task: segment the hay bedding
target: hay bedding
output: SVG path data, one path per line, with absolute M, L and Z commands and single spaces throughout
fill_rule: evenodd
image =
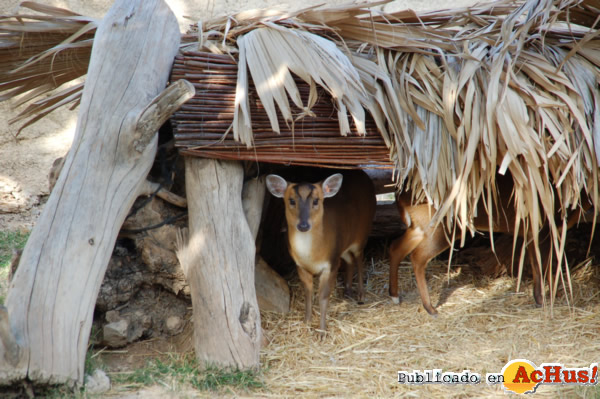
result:
M 480 278 L 468 265 L 453 266 L 448 276 L 446 262 L 436 260 L 430 264 L 427 275 L 433 303 L 439 306 L 440 315 L 434 319 L 423 310 L 410 264 L 405 262 L 399 267 L 403 302 L 396 306 L 388 300 L 387 285 L 389 264 L 385 261 L 368 260 L 367 302 L 363 305 L 341 298 L 341 279 L 331 300 L 328 316 L 329 334 L 324 342 L 319 342 L 315 330 L 317 322 L 308 327 L 303 323 L 304 295 L 298 280 L 292 281 L 292 312 L 286 316 L 263 312 L 262 321 L 265 335 L 270 342 L 262 351 L 261 358 L 267 390 L 256 392 L 257 396 L 274 397 L 301 395 L 316 397 L 505 397 L 503 389 L 483 382 L 477 385 L 403 385 L 397 383 L 397 372 L 439 368 L 458 373 L 466 369 L 480 373 L 484 379 L 487 372 L 499 372 L 509 359 L 526 358 L 538 365 L 544 362 L 559 362 L 568 367 L 584 367 L 597 360 L 600 349 L 597 337 L 600 332 L 600 298 L 597 294 L 600 275 L 597 263 L 587 262 L 573 274 L 575 297 L 573 307 L 569 309 L 564 298 L 559 298 L 553 310 L 534 307 L 529 281 L 524 286 L 523 292 L 515 293 L 515 280 L 508 277 L 493 279 Z M 595 396 L 599 393 L 597 387 L 555 386 L 541 385 L 535 397 Z

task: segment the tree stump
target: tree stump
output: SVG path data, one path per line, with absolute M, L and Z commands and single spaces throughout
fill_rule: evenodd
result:
M 5 384 L 17 380 L 27 378 L 35 383 L 59 383 L 82 384 L 84 375 L 84 366 L 95 301 L 119 230 L 154 160 L 157 143 L 156 129 L 194 92 L 189 83 L 175 84 L 157 97 L 166 85 L 173 60 L 178 49 L 180 34 L 175 16 L 162 0 L 117 0 L 98 27 L 83 93 L 75 138 L 55 187 L 25 247 L 19 267 L 11 283 L 4 311 L 0 311 L 0 382 Z
M 180 241 L 177 254 L 188 280 L 192 299 L 194 320 L 194 344 L 197 357 L 201 363 L 242 368 L 258 367 L 261 338 L 260 315 L 256 297 L 254 277 L 255 257 L 255 243 L 242 206 L 243 168 L 239 163 L 186 157 L 186 189 L 189 217 L 189 239 Z

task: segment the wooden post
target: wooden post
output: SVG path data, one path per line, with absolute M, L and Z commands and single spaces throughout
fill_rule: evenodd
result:
M 242 205 L 245 216 L 252 235 L 253 239 L 256 240 L 260 224 L 262 214 L 264 198 L 265 198 L 265 176 L 259 176 L 261 177 L 251 179 L 244 183 L 242 191 Z
M 204 363 L 247 368 L 258 366 L 261 337 L 260 315 L 256 297 L 254 281 L 255 243 L 242 206 L 243 169 L 239 162 L 220 161 L 186 157 L 186 189 L 189 219 L 189 238 L 186 245 L 179 242 L 177 254 L 189 282 L 193 306 L 194 328 L 194 341 L 197 358 Z
M 261 310 L 272 311 L 283 313 L 288 313 L 290 309 L 290 291 L 286 280 L 284 279 L 276 272 L 261 258 L 257 255 L 255 266 L 255 286 L 258 305 Z M 242 195 L 242 204 L 248 225 L 255 242 L 259 230 L 266 190 L 265 181 L 265 175 L 260 177 L 248 180 L 243 186 Z
M 84 365 L 95 302 L 119 230 L 154 160 L 157 144 L 157 129 L 194 91 L 189 84 L 181 83 L 157 97 L 165 87 L 180 38 L 179 28 L 175 17 L 163 0 L 117 0 L 98 27 L 81 102 L 75 139 L 54 189 L 25 247 L 19 267 L 11 283 L 6 301 L 6 312 L 0 312 L 1 339 L 0 350 L 0 382 L 5 384 L 25 377 L 36 383 L 59 383 L 82 384 L 84 375 Z

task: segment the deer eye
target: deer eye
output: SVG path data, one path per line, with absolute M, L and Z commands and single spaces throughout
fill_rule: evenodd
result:
M 296 203 L 294 199 L 290 198 L 289 201 L 289 205 L 293 207 L 294 205 L 295 207 Z
M 319 201 L 318 197 L 317 199 L 314 199 L 313 202 L 313 206 L 318 206 L 319 202 Z

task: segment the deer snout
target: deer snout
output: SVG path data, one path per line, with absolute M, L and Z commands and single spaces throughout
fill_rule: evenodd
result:
M 301 232 L 305 232 L 309 231 L 311 227 L 309 223 L 306 221 L 301 221 L 301 222 L 297 224 L 297 229 Z

